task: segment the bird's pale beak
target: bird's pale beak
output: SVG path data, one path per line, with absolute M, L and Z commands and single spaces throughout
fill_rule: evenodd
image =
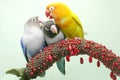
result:
M 41 20 L 38 16 L 38 22 L 41 23 Z
M 51 28 L 50 29 L 52 32 L 57 34 L 57 32 L 58 34 L 57 29 L 55 25 L 51 25 Z
M 45 13 L 46 17 L 49 17 L 47 18 L 52 19 L 53 18 L 50 11 L 48 10 L 46 10 Z

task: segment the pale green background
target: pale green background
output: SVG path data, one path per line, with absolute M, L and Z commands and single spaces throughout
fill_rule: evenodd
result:
M 18 68 L 25 67 L 26 62 L 22 53 L 19 41 L 21 37 L 23 34 L 23 27 L 26 20 L 32 16 L 37 15 L 41 17 L 42 19 L 46 19 L 44 12 L 45 10 L 45 6 L 49 3 L 53 1 L 61 1 L 66 3 L 79 17 L 80 18 L 83 25 L 84 30 L 89 34 L 87 36 L 86 34 L 86 39 L 93 40 L 96 42 L 106 45 L 109 49 L 113 50 L 113 52 L 120 56 L 120 0 L 0 0 L 0 80 L 18 80 L 17 76 L 11 75 L 7 75 L 6 76 L 5 71 L 12 68 Z M 94 59 L 92 64 L 88 63 L 88 56 L 83 56 L 85 60 L 85 62 L 83 65 L 79 64 L 79 56 L 75 57 L 72 57 L 70 63 L 66 62 L 66 76 L 64 76 L 57 70 L 56 65 L 52 66 L 47 72 L 46 77 L 42 78 L 38 78 L 35 80 L 111 80 L 109 76 L 110 70 L 106 68 L 101 64 L 101 68 L 97 68 L 96 63 L 97 60 Z M 120 80 L 120 77 L 116 77 L 119 79 L 117 80 Z

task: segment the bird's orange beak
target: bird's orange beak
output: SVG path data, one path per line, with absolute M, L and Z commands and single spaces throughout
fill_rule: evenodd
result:
M 47 18 L 52 19 L 53 18 L 50 11 L 48 10 L 46 10 L 45 13 L 46 17 L 49 17 Z

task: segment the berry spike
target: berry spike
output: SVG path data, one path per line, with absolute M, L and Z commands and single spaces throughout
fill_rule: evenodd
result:
M 66 58 L 69 62 L 70 58 L 69 57 L 81 55 L 87 55 L 98 60 L 97 64 L 98 68 L 100 66 L 100 62 L 102 63 L 113 72 L 114 72 L 114 75 L 112 77 L 113 80 L 116 80 L 116 75 L 120 76 L 120 57 L 118 56 L 110 50 L 108 49 L 104 46 L 93 41 L 82 39 L 78 39 L 78 38 L 76 39 L 71 39 L 63 40 L 55 44 L 49 45 L 48 47 L 44 48 L 44 50 L 39 53 L 34 57 L 32 58 L 30 62 L 27 63 L 26 67 L 25 72 L 24 72 L 27 77 L 31 79 L 34 78 L 35 78 L 44 72 L 50 67 L 57 61 L 61 59 L 61 58 L 66 56 L 68 58 Z M 90 57 L 89 61 L 92 62 Z M 73 51 L 73 53 L 70 52 Z M 35 68 L 34 70 L 32 69 Z M 37 55 L 37 59 L 36 57 Z M 34 68 L 31 68 L 32 67 Z

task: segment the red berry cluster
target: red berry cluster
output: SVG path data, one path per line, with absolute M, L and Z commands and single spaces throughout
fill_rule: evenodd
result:
M 63 40 L 55 44 L 53 44 L 47 47 L 37 55 L 33 58 L 32 58 L 30 62 L 27 63 L 25 72 L 28 78 L 29 76 L 30 80 L 31 78 L 35 78 L 41 74 L 45 71 L 50 67 L 57 61 L 61 59 L 61 57 L 66 57 L 66 60 L 69 61 L 70 61 L 70 57 L 73 56 L 78 56 L 79 54 L 81 55 L 85 54 L 89 55 L 89 62 L 92 63 L 92 58 L 94 58 L 98 60 L 97 62 L 97 66 L 100 67 L 100 60 L 107 68 L 111 69 L 110 77 L 114 80 L 116 80 L 116 75 L 120 76 L 120 57 L 115 55 L 112 51 L 107 49 L 106 47 L 101 45 L 102 44 L 95 43 L 95 42 L 83 39 L 69 39 L 67 40 Z M 84 61 L 82 57 L 80 58 L 80 62 L 82 65 Z

